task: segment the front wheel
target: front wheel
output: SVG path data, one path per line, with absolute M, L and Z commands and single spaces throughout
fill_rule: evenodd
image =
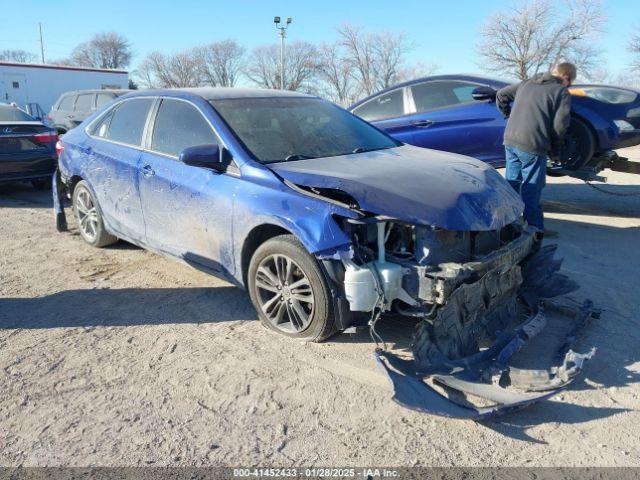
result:
M 252 302 L 265 326 L 282 334 L 307 341 L 319 342 L 325 340 L 335 333 L 335 321 L 329 287 L 323 272 L 316 259 L 310 255 L 293 235 L 283 235 L 268 240 L 257 249 L 250 262 L 248 274 L 248 287 Z
M 73 191 L 73 210 L 76 220 L 78 229 L 83 239 L 92 246 L 100 248 L 117 242 L 117 238 L 106 231 L 100 211 L 94 198 L 85 181 L 80 181 L 75 187 Z
M 581 120 L 573 117 L 566 134 L 564 144 L 564 158 L 560 159 L 550 159 L 547 165 L 547 173 L 552 176 L 561 176 L 579 169 L 587 165 L 594 155 L 596 148 L 596 140 L 591 130 L 587 124 Z

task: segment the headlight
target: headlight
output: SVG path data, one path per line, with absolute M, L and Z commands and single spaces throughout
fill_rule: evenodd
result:
M 568 89 L 572 95 L 589 97 L 602 102 L 612 104 L 623 104 L 630 103 L 636 100 L 638 94 L 631 91 L 613 87 L 576 87 Z
M 620 132 L 631 131 L 635 129 L 633 125 L 628 122 L 624 120 L 614 120 L 614 122 Z

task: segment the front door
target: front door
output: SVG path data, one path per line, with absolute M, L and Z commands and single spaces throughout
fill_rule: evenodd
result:
M 178 159 L 180 151 L 190 146 L 219 143 L 218 137 L 197 107 L 186 101 L 164 98 L 158 109 L 151 138 L 150 150 L 142 153 L 139 178 L 140 192 L 146 231 L 146 241 L 151 247 L 182 259 L 196 268 L 232 275 L 233 255 L 231 246 L 233 198 L 239 179 L 231 174 L 219 173 L 206 169 L 183 164 Z
M 411 85 L 407 91 L 411 110 L 415 112 L 409 116 L 414 128 L 411 143 L 418 146 L 452 152 L 470 156 L 489 163 L 502 163 L 504 158 L 502 143 L 505 123 L 494 102 L 473 100 L 472 92 L 480 84 L 456 80 L 433 80 Z

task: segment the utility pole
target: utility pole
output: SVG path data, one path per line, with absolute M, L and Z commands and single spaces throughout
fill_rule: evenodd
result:
M 287 17 L 286 21 L 284 26 L 280 26 L 281 20 L 279 16 L 274 17 L 274 22 L 278 31 L 281 40 L 280 45 L 280 89 L 284 91 L 285 85 L 285 81 L 284 74 L 285 70 L 284 47 L 284 43 L 286 35 L 286 30 L 288 26 L 292 21 L 292 17 Z
M 44 65 L 45 62 L 44 52 L 43 39 L 42 30 L 42 26 L 41 22 L 38 23 L 39 27 L 40 42 L 41 50 L 41 60 Z

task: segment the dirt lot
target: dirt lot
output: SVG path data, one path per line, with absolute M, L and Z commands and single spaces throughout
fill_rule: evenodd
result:
M 341 335 L 323 344 L 303 344 L 268 332 L 261 327 L 244 292 L 196 271 L 123 243 L 99 251 L 85 245 L 77 234 L 55 233 L 48 195 L 18 184 L 0 188 L 0 465 L 117 465 L 408 466 L 413 465 L 640 466 L 640 346 L 640 302 L 637 291 L 640 266 L 640 198 L 605 195 L 575 179 L 550 179 L 544 196 L 548 227 L 558 232 L 566 272 L 583 285 L 575 299 L 591 298 L 606 311 L 581 340 L 578 350 L 594 345 L 599 349 L 583 376 L 565 393 L 528 409 L 484 423 L 447 420 L 411 412 L 393 404 L 387 382 L 374 363 L 368 334 Z M 621 193 L 640 192 L 640 176 L 610 173 L 608 190 Z M 390 338 L 410 337 L 412 326 L 393 321 L 381 330 Z M 626 152 L 640 160 L 640 148 Z

